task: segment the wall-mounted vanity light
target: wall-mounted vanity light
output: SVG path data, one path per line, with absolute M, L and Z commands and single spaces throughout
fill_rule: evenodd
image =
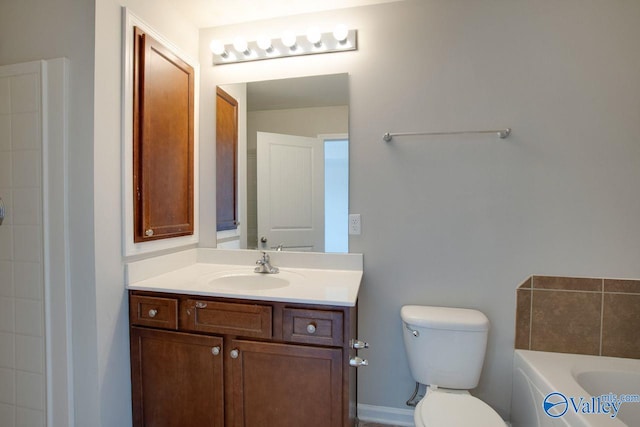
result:
M 338 25 L 333 31 L 333 37 L 338 41 L 340 45 L 348 44 L 349 32 L 348 28 L 344 25 Z
M 218 40 L 212 40 L 209 46 L 213 54 L 220 57 L 225 59 L 229 58 L 229 55 L 224 44 Z
M 317 27 L 311 27 L 304 35 L 298 35 L 290 31 L 285 32 L 279 37 L 260 36 L 254 41 L 247 41 L 241 38 L 234 39 L 233 43 L 226 44 L 219 40 L 212 40 L 210 46 L 213 56 L 213 64 L 217 65 L 283 57 L 357 50 L 357 30 L 349 30 L 345 25 L 339 25 L 333 31 L 323 32 Z
M 248 46 L 248 42 L 243 38 L 239 37 L 234 40 L 233 45 L 234 49 L 238 52 L 245 56 L 249 56 L 251 55 L 251 51 Z
M 274 49 L 272 43 L 271 38 L 265 35 L 262 35 L 258 37 L 256 42 L 259 49 L 259 50 L 264 51 L 267 55 L 273 53 Z
M 319 29 L 318 27 L 310 27 L 307 31 L 306 36 L 307 40 L 312 44 L 314 48 L 318 49 L 322 48 L 322 34 Z
M 282 35 L 281 40 L 282 44 L 286 47 L 287 47 L 290 52 L 295 52 L 298 47 L 297 44 L 297 37 L 294 32 L 290 31 L 285 31 Z

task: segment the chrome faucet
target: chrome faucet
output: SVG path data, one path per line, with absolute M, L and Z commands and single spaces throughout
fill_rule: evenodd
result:
M 255 273 L 274 274 L 278 273 L 279 271 L 278 267 L 273 267 L 270 263 L 270 257 L 266 252 L 262 252 L 262 257 L 255 262 L 257 266 L 254 270 Z

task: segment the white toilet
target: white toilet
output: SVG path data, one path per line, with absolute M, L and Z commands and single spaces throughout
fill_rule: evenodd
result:
M 476 310 L 456 308 L 409 305 L 402 307 L 403 335 L 411 372 L 415 380 L 419 383 L 427 385 L 427 392 L 424 398 L 417 404 L 414 415 L 415 427 L 504 427 L 505 423 L 501 418 L 490 406 L 470 394 L 468 390 L 477 387 L 484 360 L 489 326 L 488 318 L 482 313 Z

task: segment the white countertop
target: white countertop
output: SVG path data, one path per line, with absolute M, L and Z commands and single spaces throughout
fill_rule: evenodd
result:
M 307 254 L 279 252 L 270 252 L 272 264 L 280 269 L 279 274 L 264 274 L 254 273 L 255 263 L 259 253 L 255 251 L 229 251 L 210 249 L 194 249 L 187 251 L 135 262 L 127 264 L 126 289 L 207 296 L 326 305 L 355 306 L 362 277 L 362 256 L 357 254 Z M 232 276 L 247 276 L 252 283 L 283 283 L 287 286 L 270 289 L 251 289 L 253 286 L 243 286 L 242 277 L 239 278 L 239 288 L 217 279 L 227 278 Z M 292 267 L 292 265 L 304 265 L 305 268 Z M 326 268 L 333 265 L 340 268 Z

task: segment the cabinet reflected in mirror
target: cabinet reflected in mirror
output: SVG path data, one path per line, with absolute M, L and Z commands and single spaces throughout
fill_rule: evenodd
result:
M 337 74 L 257 82 L 222 85 L 218 87 L 237 102 L 237 190 L 232 190 L 233 180 L 217 179 L 218 204 L 221 194 L 232 194 L 236 197 L 227 197 L 227 212 L 234 210 L 238 213 L 236 227 L 218 232 L 216 247 L 230 249 L 274 249 L 321 252 L 348 252 L 348 133 L 349 111 L 348 74 Z

